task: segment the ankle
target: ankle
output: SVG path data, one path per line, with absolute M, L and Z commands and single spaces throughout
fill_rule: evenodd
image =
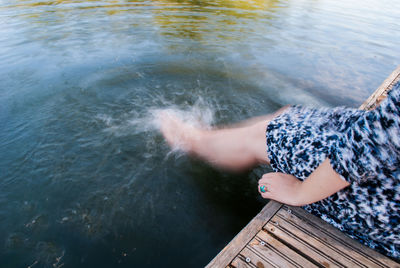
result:
M 202 147 L 204 147 L 204 143 L 207 131 L 206 130 L 198 129 L 193 129 L 190 133 L 186 138 L 185 145 L 186 143 L 187 148 L 186 148 L 188 153 L 196 155 L 200 153 Z

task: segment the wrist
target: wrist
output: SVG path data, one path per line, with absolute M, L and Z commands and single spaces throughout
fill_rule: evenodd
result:
M 303 182 L 299 180 L 296 180 L 296 182 L 294 182 L 293 190 L 290 196 L 290 204 L 287 205 L 296 206 L 301 206 L 305 205 L 304 199 L 303 196 L 304 191 L 302 191 Z

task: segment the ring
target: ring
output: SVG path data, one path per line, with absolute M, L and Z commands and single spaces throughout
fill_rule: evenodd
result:
M 266 191 L 266 187 L 267 186 L 264 185 L 260 186 L 260 191 L 263 193 L 267 192 Z

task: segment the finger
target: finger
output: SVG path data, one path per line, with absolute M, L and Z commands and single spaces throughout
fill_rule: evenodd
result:
M 260 178 L 259 183 L 266 183 L 276 174 L 272 172 L 271 173 L 267 173 L 263 175 L 261 179 Z
M 263 198 L 266 198 L 267 195 L 269 195 L 269 186 L 265 184 L 259 184 L 258 187 L 258 191 Z
M 266 185 L 264 184 L 260 184 L 258 188 L 259 192 L 262 194 L 266 193 L 267 191 L 268 190 Z
M 260 192 L 261 197 L 265 199 L 271 199 L 271 193 L 267 191 L 267 192 L 264 193 Z

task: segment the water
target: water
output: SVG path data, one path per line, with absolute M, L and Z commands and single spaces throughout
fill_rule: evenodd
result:
M 256 187 L 258 179 L 269 167 L 260 167 L 246 174 L 234 175 L 218 171 L 198 161 L 170 151 L 155 128 L 153 113 L 161 108 L 183 109 L 192 120 L 201 119 L 210 124 L 227 124 L 244 118 L 271 112 L 288 103 L 330 107 L 340 105 L 355 107 L 362 103 L 400 62 L 398 23 L 400 6 L 398 1 L 378 0 L 354 1 L 293 0 L 141 1 L 21 1 L 2 0 L 0 7 L 0 267 L 202 267 L 266 204 L 258 196 Z

